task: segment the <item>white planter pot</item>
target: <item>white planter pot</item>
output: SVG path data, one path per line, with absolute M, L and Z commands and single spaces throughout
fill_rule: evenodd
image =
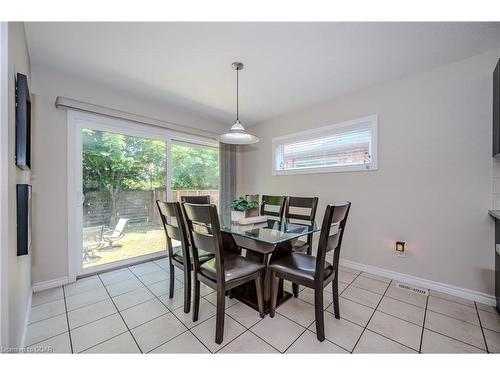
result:
M 232 212 L 231 210 L 231 221 L 234 222 L 238 222 L 243 218 L 245 217 L 245 212 L 243 211 L 237 211 L 233 210 Z

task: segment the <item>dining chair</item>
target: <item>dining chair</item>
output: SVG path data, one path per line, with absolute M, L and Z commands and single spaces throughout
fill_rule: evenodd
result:
M 270 216 L 277 217 L 279 221 L 282 219 L 283 215 L 286 198 L 286 196 L 279 196 L 263 195 L 261 204 L 260 215 L 265 216 Z M 269 210 L 270 206 L 273 207 L 277 207 L 277 210 Z
M 224 245 L 216 206 L 212 204 L 197 204 L 183 203 L 184 213 L 191 241 L 193 254 L 194 280 L 193 322 L 198 320 L 200 297 L 200 281 L 216 290 L 217 296 L 216 319 L 216 331 L 215 342 L 219 344 L 223 342 L 225 304 L 225 292 L 238 286 L 254 280 L 256 288 L 258 307 L 260 316 L 264 318 L 262 278 L 265 268 L 263 264 L 249 260 L 238 254 L 224 251 Z M 214 258 L 205 262 L 200 262 L 198 253 L 202 250 L 214 254 Z M 199 227 L 210 227 L 211 231 L 203 230 Z
M 169 298 L 173 298 L 174 294 L 175 273 L 174 266 L 183 271 L 184 277 L 184 312 L 189 314 L 191 303 L 191 280 L 192 260 L 190 256 L 188 240 L 181 208 L 179 202 L 165 202 L 157 200 L 157 204 L 164 229 L 166 237 L 169 265 L 169 272 L 170 276 L 169 285 Z M 199 262 L 204 262 L 214 257 L 209 253 L 204 253 L 199 256 Z M 181 243 L 180 249 L 175 250 L 171 240 L 175 240 Z
M 288 196 L 285 205 L 285 219 L 292 221 L 297 221 L 313 225 L 315 220 L 319 197 L 298 197 Z M 313 233 L 307 234 L 307 240 L 305 241 L 298 239 L 296 241 L 292 246 L 292 251 L 305 252 L 309 255 L 312 255 L 313 239 Z M 298 284 L 294 283 L 292 285 L 293 293 L 296 298 L 299 296 L 299 288 Z
M 340 251 L 343 236 L 351 203 L 347 202 L 341 205 L 327 205 L 324 217 L 316 256 L 297 252 L 293 252 L 271 262 L 269 266 L 271 285 L 271 296 L 270 317 L 274 317 L 276 307 L 278 290 L 276 277 L 314 289 L 314 300 L 317 337 L 319 341 L 324 341 L 325 337 L 324 328 L 324 316 L 323 289 L 332 283 L 333 301 L 335 318 L 340 319 L 338 288 L 338 270 Z M 326 254 L 333 250 L 333 265 L 325 260 Z
M 181 196 L 180 198 L 181 202 L 184 202 L 196 204 L 210 204 L 210 196 L 208 195 L 204 195 L 202 196 Z

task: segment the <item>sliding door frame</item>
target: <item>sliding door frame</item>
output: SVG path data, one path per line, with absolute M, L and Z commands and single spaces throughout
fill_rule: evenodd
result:
M 75 110 L 68 110 L 67 114 L 68 134 L 68 149 L 67 180 L 68 192 L 68 272 L 70 281 L 77 277 L 127 265 L 150 259 L 158 258 L 159 252 L 140 256 L 93 267 L 83 269 L 82 234 L 83 201 L 82 146 L 82 130 L 87 128 L 94 130 L 103 131 L 125 135 L 164 141 L 166 145 L 166 179 L 167 199 L 172 200 L 171 186 L 172 166 L 171 142 L 189 143 L 194 145 L 214 147 L 218 148 L 218 143 L 213 140 L 197 136 L 184 134 L 157 126 L 143 124 L 127 120 Z

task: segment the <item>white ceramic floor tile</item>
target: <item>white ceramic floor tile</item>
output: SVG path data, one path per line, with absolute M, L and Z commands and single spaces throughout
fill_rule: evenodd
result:
M 152 320 L 131 330 L 133 335 L 143 352 L 146 353 L 154 349 L 187 330 L 183 324 L 171 313 L 169 313 Z
M 184 290 L 183 288 L 175 291 L 174 294 L 173 298 L 170 299 L 168 293 L 162 295 L 157 298 L 172 311 L 180 307 L 184 307 Z M 191 301 L 193 297 L 193 295 L 192 294 L 191 297 Z
M 425 309 L 419 307 L 411 304 L 407 303 L 385 296 L 382 300 L 378 307 L 378 310 L 396 317 L 410 322 L 418 325 L 422 326 L 424 321 Z
M 85 306 L 90 305 L 109 298 L 109 296 L 105 289 L 99 288 L 100 289 L 93 290 L 68 297 L 66 299 L 66 304 L 68 311 L 71 311 Z
M 262 319 L 259 314 L 259 312 L 248 306 L 240 302 L 240 303 L 235 304 L 226 310 L 226 313 L 238 322 L 247 328 L 249 328 Z
M 500 314 L 496 312 L 493 313 L 481 310 L 479 310 L 480 320 L 481 318 L 481 324 L 483 328 L 486 328 L 500 333 Z
M 327 340 L 320 342 L 317 338 L 315 334 L 308 330 L 307 330 L 287 349 L 286 353 L 307 354 L 330 353 L 334 353 L 345 354 L 349 352 L 342 348 L 332 343 Z
M 154 284 L 155 283 L 169 279 L 169 274 L 163 270 L 157 270 L 159 271 L 155 271 L 141 275 L 137 277 L 146 285 Z
M 201 298 L 199 309 L 198 320 L 195 322 L 193 322 L 192 317 L 192 307 L 190 313 L 186 314 L 184 311 L 183 305 L 173 311 L 175 315 L 186 327 L 191 328 L 196 326 L 215 315 L 216 311 L 215 306 L 208 302 Z
M 124 310 L 139 304 L 155 298 L 155 296 L 147 288 L 144 287 L 137 289 L 130 292 L 119 295 L 113 298 L 113 300 L 119 310 Z
M 217 293 L 214 292 L 204 296 L 203 298 L 215 306 L 216 306 L 217 302 Z M 236 298 L 233 298 L 225 297 L 225 305 L 226 309 L 230 307 L 239 302 Z
M 304 327 L 278 314 L 276 314 L 274 318 L 267 316 L 252 328 L 251 331 L 280 351 L 283 352 L 304 332 Z
M 292 320 L 297 323 L 306 328 L 315 320 L 315 315 L 314 306 L 297 298 L 290 298 L 277 308 L 277 312 L 282 315 Z
M 478 314 L 475 307 L 471 307 L 458 303 L 452 301 L 439 298 L 435 297 L 431 295 L 428 300 L 428 310 L 443 314 L 448 316 L 474 324 L 479 325 Z
M 422 353 L 484 353 L 484 351 L 456 340 L 432 331 L 425 329 L 422 340 Z
M 362 289 L 355 287 L 351 285 L 341 294 L 341 296 L 354 302 L 356 302 L 372 308 L 375 308 L 381 299 L 382 295 Z
M 342 319 L 337 319 L 330 313 L 326 312 L 324 317 L 325 325 L 325 337 L 330 341 L 340 346 L 346 350 L 351 351 L 361 335 L 363 331 L 362 327 L 358 325 L 341 318 Z M 316 333 L 316 324 L 312 324 L 309 329 Z
M 28 325 L 27 329 L 26 340 L 26 345 L 29 346 L 36 343 L 43 341 L 52 337 L 68 331 L 68 326 L 67 321 L 66 314 L 63 314 L 34 323 Z
M 132 307 L 128 309 L 121 311 L 121 314 L 129 329 L 132 329 L 148 321 L 158 317 L 167 313 L 170 311 L 156 298 Z
M 340 317 L 362 326 L 366 326 L 367 323 L 374 311 L 374 309 L 368 307 L 346 299 L 342 297 L 339 298 L 340 308 Z M 328 307 L 327 311 L 334 314 L 333 303 Z
M 103 288 L 104 287 L 101 281 L 97 275 L 85 278 L 83 278 L 78 280 L 74 283 L 70 284 L 64 286 L 64 292 L 66 297 L 85 292 L 99 288 Z
M 151 284 L 147 286 L 150 291 L 156 296 L 160 296 L 164 294 L 168 294 L 169 292 L 169 282 L 168 280 L 164 280 L 159 282 Z M 174 296 L 176 293 L 180 293 L 178 290 L 183 288 L 183 284 L 177 280 L 174 283 Z
M 495 307 L 495 306 L 483 304 L 483 303 L 476 302 L 477 307 L 479 310 L 486 311 L 492 313 L 498 313 Z
M 486 329 L 484 329 L 484 333 L 485 337 L 488 347 L 489 352 L 492 353 L 500 353 L 500 333 Z
M 152 261 L 153 262 L 150 262 L 144 263 L 129 267 L 129 268 L 136 276 L 145 275 L 145 274 L 157 271 L 161 271 L 162 269 L 159 265 Z
M 112 297 L 113 297 L 144 287 L 144 286 L 141 282 L 141 281 L 136 278 L 133 278 L 106 286 L 106 288 L 111 296 Z
M 314 305 L 314 290 L 309 288 L 304 288 L 306 289 L 301 290 L 299 294 L 298 299 L 300 299 L 310 304 Z M 333 300 L 333 294 L 332 296 L 330 285 L 328 287 L 324 289 L 323 295 L 323 299 L 324 307 L 325 309 Z M 341 293 L 341 291 L 339 290 L 339 293 Z M 288 302 L 286 300 L 285 304 Z M 340 285 L 339 284 L 339 288 L 340 289 Z M 293 296 L 292 299 L 294 298 Z
M 30 353 L 43 353 L 66 354 L 71 353 L 71 348 L 69 336 L 69 332 L 66 332 L 61 334 L 40 342 L 30 347 Z
M 55 301 L 49 302 L 39 305 L 32 307 L 30 315 L 29 323 L 31 323 L 39 321 L 65 313 L 66 311 L 64 300 L 57 300 Z
M 426 307 L 427 300 L 427 296 L 422 295 L 398 288 L 395 284 L 395 282 L 393 282 L 388 289 L 385 295 L 392 298 L 408 303 L 415 305 L 422 308 Z
M 154 261 L 155 264 L 162 268 L 166 268 L 168 271 L 169 267 L 169 261 L 167 257 L 160 259 Z
M 215 343 L 215 336 L 216 320 L 215 316 L 195 327 L 190 331 L 213 353 L 214 353 L 245 331 L 244 327 L 226 314 L 224 321 L 224 330 L 223 341 L 220 345 Z
M 190 331 L 187 331 L 174 338 L 150 352 L 151 353 L 180 353 L 178 354 L 187 353 L 211 353 Z
M 124 333 L 119 335 L 104 342 L 90 348 L 82 353 L 105 353 L 109 354 L 114 353 L 140 353 L 140 351 L 132 336 L 128 331 Z
M 345 283 L 348 284 L 352 283 L 353 281 L 357 276 L 357 274 L 352 274 L 354 273 L 347 272 L 340 270 L 339 271 L 338 278 L 339 276 L 339 282 Z
M 120 269 L 100 274 L 99 275 L 100 278 L 104 285 L 106 286 L 110 285 L 114 283 L 121 282 L 126 280 L 135 278 L 134 274 L 129 270 L 129 269 L 125 268 L 124 269 Z
M 75 329 L 70 330 L 74 353 L 79 353 L 93 346 L 120 334 L 127 331 L 127 329 L 119 314 L 114 314 Z
M 68 312 L 68 317 L 70 328 L 74 329 L 97 320 L 116 313 L 117 311 L 114 305 L 110 299 L 105 300 L 101 301 L 94 304 L 85 306 L 81 308 L 74 310 Z
M 376 311 L 373 316 L 368 325 L 367 328 L 386 337 L 398 342 L 413 349 L 418 351 L 420 347 L 420 343 L 422 328 L 419 326 L 378 311 Z
M 445 293 L 436 291 L 434 290 L 430 290 L 430 296 L 436 297 L 439 298 L 458 303 L 474 308 L 475 306 L 473 301 L 462 298 Z
M 217 352 L 218 353 L 280 353 L 270 345 L 251 332 L 247 331 L 241 335 Z
M 459 320 L 428 310 L 426 314 L 425 328 L 429 329 L 477 347 L 481 349 L 486 350 L 483 337 L 480 327 L 463 321 Z
M 371 331 L 365 330 L 354 350 L 353 353 L 412 353 L 417 354 L 418 352 L 396 342 L 386 338 Z
M 384 282 L 388 285 L 391 281 L 391 279 L 386 277 L 381 276 L 365 272 L 363 272 L 362 271 L 361 276 L 369 278 L 375 280 Z
M 36 306 L 41 304 L 58 300 L 64 299 L 63 291 L 62 287 L 56 287 L 58 288 L 54 288 L 38 292 L 33 293 L 32 300 L 32 306 Z
M 379 294 L 384 294 L 384 293 L 387 288 L 390 282 L 386 282 L 375 280 L 371 278 L 365 277 L 361 275 L 355 279 L 351 285 L 363 289 Z

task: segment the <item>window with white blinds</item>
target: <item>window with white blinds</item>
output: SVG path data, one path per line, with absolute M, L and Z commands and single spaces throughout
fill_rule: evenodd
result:
M 280 137 L 273 139 L 273 175 L 308 173 L 320 173 L 342 171 L 377 170 L 377 115 L 337 124 Z

